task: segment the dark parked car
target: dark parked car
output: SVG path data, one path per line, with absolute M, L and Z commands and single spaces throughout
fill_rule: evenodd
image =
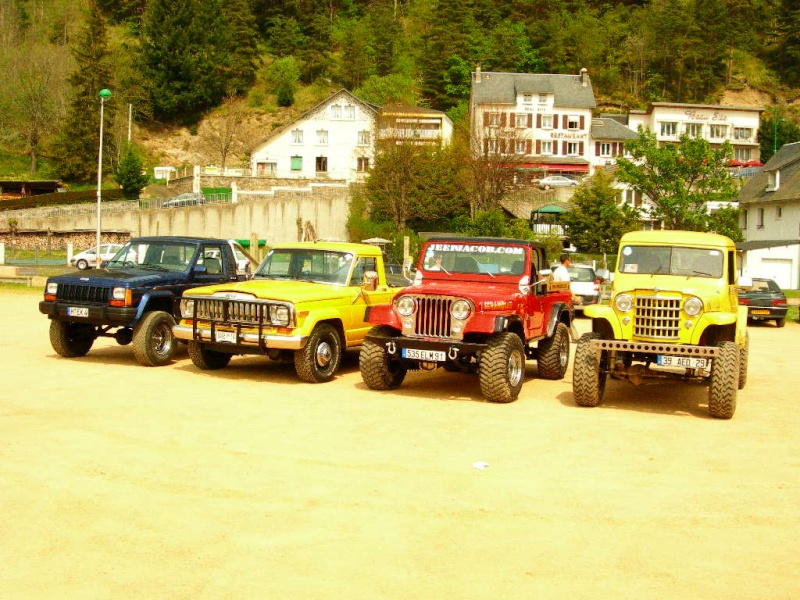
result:
M 752 287 L 739 291 L 739 304 L 748 306 L 748 323 L 765 320 L 774 320 L 777 327 L 784 327 L 788 308 L 785 295 L 779 286 L 774 280 L 765 278 L 753 278 Z

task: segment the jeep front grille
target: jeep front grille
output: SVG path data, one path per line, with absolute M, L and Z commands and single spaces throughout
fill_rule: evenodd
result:
M 450 308 L 455 299 L 447 297 L 434 297 L 418 296 L 415 297 L 417 304 L 415 331 L 417 335 L 429 337 L 440 337 L 447 338 L 451 337 L 451 321 Z
M 636 296 L 635 303 L 634 337 L 647 339 L 674 340 L 679 339 L 681 298 L 664 298 L 641 296 Z
M 59 284 L 57 292 L 57 299 L 61 301 L 80 303 L 108 303 L 111 298 L 112 289 L 108 287 L 95 286 L 71 284 Z
M 263 302 L 238 300 L 220 299 L 194 299 L 194 314 L 196 319 L 235 324 L 252 325 L 270 325 L 269 308 L 271 303 Z M 290 324 L 293 320 L 293 313 L 290 309 Z

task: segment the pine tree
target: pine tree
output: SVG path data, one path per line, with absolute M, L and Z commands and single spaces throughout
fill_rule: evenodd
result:
M 68 80 L 72 87 L 72 93 L 65 121 L 55 146 L 54 153 L 59 165 L 59 176 L 67 181 L 89 183 L 96 176 L 99 147 L 100 100 L 98 94 L 103 88 L 113 88 L 113 82 L 106 33 L 106 24 L 98 7 L 93 3 L 86 12 L 84 27 L 75 38 L 75 42 L 71 50 L 77 65 Z M 114 144 L 110 126 L 114 116 L 113 97 L 104 102 L 104 158 L 112 156 Z
M 143 167 L 142 162 L 138 154 L 129 143 L 127 148 L 121 159 L 119 164 L 114 174 L 114 178 L 116 182 L 121 188 L 123 193 L 123 197 L 127 199 L 138 199 L 141 192 L 149 182 L 149 177 L 143 171 Z

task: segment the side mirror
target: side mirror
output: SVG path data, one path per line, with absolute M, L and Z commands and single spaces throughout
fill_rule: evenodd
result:
M 365 291 L 376 291 L 378 284 L 378 275 L 377 271 L 368 270 L 364 272 L 362 282 L 362 289 Z

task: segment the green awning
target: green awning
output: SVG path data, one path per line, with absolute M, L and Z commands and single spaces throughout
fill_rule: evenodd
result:
M 532 213 L 547 214 L 556 214 L 565 212 L 569 209 L 556 205 L 552 204 L 548 204 L 532 211 Z

